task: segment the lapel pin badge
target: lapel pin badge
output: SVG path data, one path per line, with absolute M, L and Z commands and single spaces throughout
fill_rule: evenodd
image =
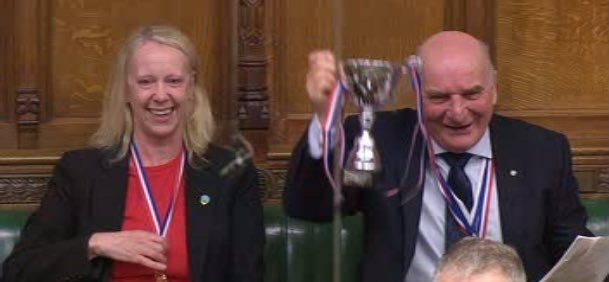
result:
M 515 170 L 510 170 L 509 174 L 511 175 L 509 176 L 515 176 L 519 173 Z
M 205 206 L 206 205 L 210 203 L 211 199 L 208 195 L 204 194 L 200 196 L 199 201 L 200 204 Z

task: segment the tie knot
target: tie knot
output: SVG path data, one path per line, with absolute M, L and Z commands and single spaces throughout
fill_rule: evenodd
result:
M 455 166 L 460 168 L 463 169 L 469 160 L 473 155 L 469 153 L 460 153 L 444 152 L 446 153 L 441 153 L 440 156 L 447 162 L 450 167 L 455 167 Z

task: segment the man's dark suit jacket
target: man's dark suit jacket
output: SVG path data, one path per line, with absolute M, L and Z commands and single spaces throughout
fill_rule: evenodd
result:
M 15 248 L 4 264 L 4 281 L 108 281 L 112 261 L 105 258 L 87 259 L 87 246 L 90 236 L 96 232 L 119 231 L 122 225 L 127 188 L 129 157 L 113 162 L 111 152 L 94 149 L 85 149 L 66 153 L 56 166 L 46 194 L 39 208 L 29 219 Z M 228 151 L 211 146 L 204 159 L 197 160 L 196 167 L 187 164 L 185 168 L 186 225 L 191 281 L 263 281 L 263 265 L 262 261 L 264 237 L 262 207 L 260 202 L 254 166 L 250 163 L 244 168 L 227 177 L 221 177 L 219 171 L 234 155 Z M 205 194 L 212 200 L 206 205 L 199 204 L 199 197 Z
M 541 278 L 557 261 L 577 235 L 592 235 L 585 227 L 587 214 L 578 197 L 578 187 L 572 171 L 569 143 L 563 135 L 515 119 L 494 115 L 490 124 L 490 133 L 493 155 L 496 162 L 496 177 L 503 242 L 516 248 L 524 263 L 528 278 L 533 281 Z M 416 123 L 416 112 L 409 109 L 378 113 L 372 132 L 380 155 L 382 170 L 376 180 L 375 189 L 362 189 L 344 186 L 343 212 L 347 214 L 362 212 L 365 229 L 364 250 L 360 269 L 363 282 L 402 282 L 413 258 L 418 231 L 423 189 L 416 188 L 419 161 L 421 157 L 421 138 L 416 139 L 415 151 L 405 182 L 400 182 L 406 168 L 409 149 Z M 314 221 L 329 221 L 332 217 L 332 191 L 325 177 L 321 160 L 312 159 L 308 152 L 306 133 L 293 152 L 284 195 L 284 205 L 286 213 L 291 216 Z M 359 123 L 351 116 L 345 123 L 347 153 L 352 146 L 354 136 L 359 133 Z M 393 196 L 386 196 L 386 190 L 400 186 L 400 192 Z M 515 175 L 510 174 L 511 170 L 517 171 Z

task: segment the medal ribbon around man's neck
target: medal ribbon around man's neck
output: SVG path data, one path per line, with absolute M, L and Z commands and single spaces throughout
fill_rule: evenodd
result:
M 432 154 L 433 157 L 432 162 L 433 172 L 439 188 L 450 210 L 452 215 L 459 226 L 467 235 L 476 237 L 485 238 L 487 234 L 489 214 L 490 214 L 490 201 L 492 198 L 492 189 L 495 173 L 495 166 L 492 159 L 485 159 L 485 163 L 482 172 L 480 184 L 480 189 L 478 189 L 478 196 L 470 212 L 454 193 L 451 187 L 440 173 L 435 156 Z
M 156 233 L 162 237 L 165 237 L 171 224 L 175 206 L 181 186 L 181 182 L 183 173 L 185 156 L 183 149 L 180 158 L 180 165 L 178 173 L 176 177 L 176 183 L 173 189 L 172 199 L 170 200 L 170 204 L 164 217 L 160 219 L 157 203 L 154 198 L 150 186 L 146 172 L 142 164 L 141 157 L 136 145 L 132 141 L 131 148 L 133 159 L 140 183 L 140 186 L 145 196 L 149 213 L 155 227 Z

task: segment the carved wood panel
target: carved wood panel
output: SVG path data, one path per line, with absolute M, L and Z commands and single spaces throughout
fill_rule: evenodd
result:
M 269 98 L 267 93 L 266 70 L 267 63 L 265 50 L 264 9 L 264 1 L 260 0 L 240 0 L 238 12 L 238 53 L 239 57 L 238 68 L 238 88 L 237 109 L 237 115 L 241 128 L 248 129 L 268 129 L 269 123 Z
M 5 204 L 37 204 L 45 193 L 50 176 L 46 174 L 35 175 L 32 174 L 28 175 L 22 175 L 0 176 L 0 207 Z M 267 205 L 277 205 L 281 204 L 283 189 L 287 175 L 287 171 L 283 169 L 258 169 L 258 184 L 260 188 L 260 199 Z M 576 171 L 576 176 L 581 186 L 582 197 L 598 198 L 609 199 L 609 171 L 605 169 L 599 172 L 597 171 L 588 171 L 584 170 Z
M 275 172 L 284 171 L 293 146 L 308 124 L 312 111 L 303 89 L 308 52 L 320 48 L 334 48 L 332 1 L 314 0 L 163 1 L 39 0 L 0 0 L 0 166 L 12 158 L 49 148 L 60 151 L 83 146 L 97 125 L 103 91 L 112 59 L 122 41 L 133 28 L 141 24 L 159 23 L 176 25 L 185 31 L 197 45 L 203 67 L 200 76 L 206 83 L 221 132 L 230 128 L 230 119 L 235 116 L 256 148 L 256 164 Z M 488 42 L 499 69 L 500 91 L 499 111 L 563 132 L 569 137 L 574 149 L 574 163 L 583 181 L 606 191 L 609 160 L 608 82 L 607 29 L 608 0 L 577 1 L 561 0 L 487 1 L 483 0 L 379 1 L 343 0 L 342 22 L 343 56 L 379 58 L 401 62 L 424 38 L 443 29 L 455 29 L 469 32 Z M 233 96 L 231 85 L 231 40 L 238 40 L 238 94 Z M 400 91 L 405 93 L 393 107 L 412 106 L 412 96 L 405 83 Z M 233 39 L 231 25 L 233 3 L 237 3 L 238 27 Z M 27 169 L 19 169 L 19 175 L 28 175 Z
M 16 204 L 39 203 L 47 187 L 47 183 L 50 178 L 47 176 L 33 176 L 13 175 L 15 176 L 0 178 L 0 204 Z

